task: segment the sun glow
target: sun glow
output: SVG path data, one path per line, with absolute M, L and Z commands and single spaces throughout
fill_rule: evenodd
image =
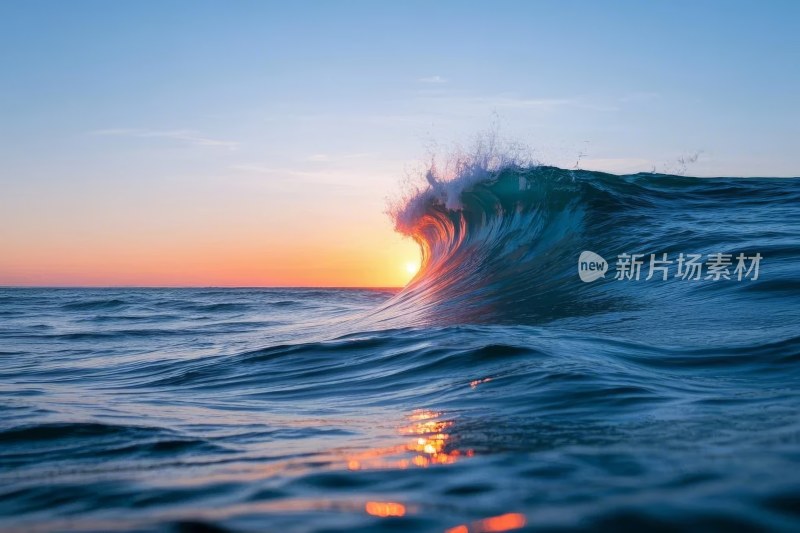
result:
M 407 272 L 411 275 L 415 275 L 418 271 L 420 267 L 420 265 L 416 262 L 410 261 L 406 263 L 405 267 Z

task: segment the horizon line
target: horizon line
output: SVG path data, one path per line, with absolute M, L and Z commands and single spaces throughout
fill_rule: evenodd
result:
M 300 285 L 255 285 L 251 286 L 217 285 L 176 285 L 174 286 L 144 285 L 33 285 L 0 285 L 0 290 L 5 289 L 335 289 L 339 290 L 344 289 L 362 290 L 369 289 L 377 290 L 396 289 L 401 289 L 406 286 L 356 286 L 310 285 L 306 286 Z

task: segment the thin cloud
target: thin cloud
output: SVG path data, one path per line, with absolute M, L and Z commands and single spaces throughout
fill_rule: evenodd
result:
M 421 83 L 434 84 L 442 84 L 447 83 L 447 79 L 441 76 L 436 75 L 434 76 L 419 78 L 417 81 Z
M 334 155 L 321 153 L 315 154 L 308 157 L 308 161 L 316 163 L 333 163 L 361 159 L 367 159 L 375 156 L 375 154 L 366 152 L 359 153 L 339 154 Z
M 345 172 L 304 170 L 284 167 L 269 167 L 256 164 L 237 164 L 229 167 L 232 171 L 258 178 L 261 184 L 286 185 L 297 182 L 309 185 L 343 188 L 347 188 L 347 180 L 352 177 L 352 173 Z
M 527 109 L 551 109 L 564 106 L 578 105 L 577 99 L 559 98 L 525 98 L 503 97 L 496 97 L 494 98 L 477 98 L 472 101 L 493 107 L 504 108 Z
M 373 159 L 375 154 L 348 154 L 338 157 L 331 156 L 330 163 L 320 166 L 311 161 L 298 162 L 296 166 L 273 166 L 256 162 L 242 162 L 228 167 L 231 171 L 243 177 L 248 177 L 257 179 L 263 183 L 282 184 L 297 182 L 308 184 L 360 189 L 365 182 L 374 182 L 377 177 L 385 177 L 393 180 L 396 169 L 406 162 L 387 159 Z
M 203 136 L 192 130 L 183 129 L 179 130 L 157 130 L 126 128 L 116 128 L 92 131 L 91 134 L 102 136 L 124 136 L 140 138 L 160 138 L 178 141 L 198 146 L 224 147 L 232 150 L 239 147 L 239 143 L 232 141 L 222 140 Z
M 507 94 L 487 96 L 437 96 L 417 97 L 417 103 L 429 114 L 433 113 L 440 116 L 456 116 L 473 115 L 478 112 L 483 113 L 490 109 L 500 112 L 549 112 L 570 107 L 586 107 L 580 99 L 570 98 L 530 98 Z
M 526 98 L 510 96 L 496 96 L 498 97 L 480 98 L 473 100 L 477 103 L 497 108 L 517 109 L 522 110 L 528 109 L 533 110 L 552 110 L 567 107 L 597 111 L 611 112 L 620 110 L 617 106 L 611 105 L 607 105 L 589 100 L 583 97 L 565 98 Z

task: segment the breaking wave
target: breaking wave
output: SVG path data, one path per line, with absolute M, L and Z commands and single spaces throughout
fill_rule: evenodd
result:
M 425 175 L 426 182 L 391 210 L 397 230 L 419 243 L 423 265 L 412 281 L 384 307 L 380 316 L 426 324 L 485 323 L 532 324 L 594 316 L 593 327 L 630 330 L 630 323 L 644 324 L 655 319 L 671 331 L 703 330 L 703 337 L 724 308 L 727 327 L 733 322 L 754 325 L 767 324 L 779 300 L 795 301 L 799 277 L 794 266 L 800 258 L 795 214 L 800 198 L 799 180 L 776 178 L 704 178 L 648 173 L 624 175 L 541 166 L 514 157 L 480 155 L 459 160 L 443 178 L 432 165 Z M 684 280 L 670 274 L 667 280 L 661 279 L 616 280 L 612 274 L 593 283 L 583 283 L 578 275 L 578 257 L 584 249 L 599 254 L 613 266 L 619 254 L 667 255 L 673 262 L 679 254 L 759 254 L 763 256 L 761 276 L 756 280 Z M 708 317 L 702 328 L 692 328 L 685 318 L 699 315 Z M 777 299 L 757 298 L 766 291 Z

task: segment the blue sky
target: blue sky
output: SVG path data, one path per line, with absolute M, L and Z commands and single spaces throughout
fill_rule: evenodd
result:
M 0 3 L 0 221 L 7 231 L 0 242 L 33 260 L 70 236 L 80 246 L 114 247 L 121 234 L 143 246 L 159 241 L 164 250 L 188 238 L 208 245 L 209 234 L 221 242 L 257 238 L 279 248 L 297 240 L 299 234 L 274 230 L 274 226 L 308 224 L 308 217 L 334 221 L 351 232 L 367 226 L 391 234 L 391 224 L 383 214 L 385 198 L 430 146 L 464 142 L 496 121 L 503 136 L 529 145 L 541 162 L 571 167 L 583 152 L 582 167 L 618 172 L 682 170 L 676 159 L 701 152 L 687 172 L 694 175 L 800 175 L 800 31 L 800 3 L 792 1 L 534 2 L 343 2 L 5 1 Z M 23 242 L 42 242 L 39 255 L 22 248 Z

